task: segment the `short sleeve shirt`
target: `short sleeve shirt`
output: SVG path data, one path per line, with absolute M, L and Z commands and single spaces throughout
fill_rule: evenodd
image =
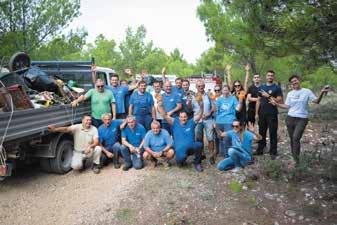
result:
M 248 89 L 248 90 L 247 94 L 251 94 L 251 97 L 256 98 L 259 96 L 260 86 L 258 87 L 253 84 L 254 85 L 251 85 Z M 256 106 L 256 102 L 249 102 L 248 104 L 248 108 L 251 110 L 254 110 L 255 112 Z
M 313 101 L 317 98 L 311 90 L 304 88 L 299 89 L 301 90 L 293 90 L 288 93 L 285 103 L 287 105 L 290 107 L 288 113 L 289 116 L 303 118 L 308 118 L 308 112 L 307 110 L 309 101 Z
M 111 91 L 109 91 L 106 89 L 102 92 L 100 92 L 95 89 L 91 89 L 85 94 L 85 98 L 88 99 L 90 99 L 91 103 L 91 107 L 92 115 L 95 119 L 99 119 L 100 120 L 103 113 L 111 113 L 111 104 L 115 102 L 115 99 Z
M 120 126 L 122 122 L 123 121 L 118 120 L 113 120 L 110 125 L 111 126 L 107 127 L 103 124 L 98 128 L 98 132 L 99 138 L 100 143 L 107 148 L 111 149 L 114 144 L 119 141 L 120 133 L 119 125 Z
M 175 94 L 176 94 L 180 97 L 182 97 L 184 93 L 184 90 L 181 88 L 176 87 L 178 86 L 173 86 L 172 89 L 172 93 Z
M 129 143 L 135 147 L 139 147 L 141 143 L 145 136 L 146 132 L 145 128 L 141 125 L 142 124 L 137 123 L 135 129 L 133 130 L 128 126 L 125 127 L 122 131 L 122 138 L 125 138 Z
M 158 152 L 162 151 L 165 147 L 174 145 L 173 144 L 173 141 L 170 135 L 165 129 L 161 129 L 160 133 L 158 134 L 154 134 L 152 130 L 148 131 L 144 139 L 144 148 L 149 148 L 153 151 Z
M 236 107 L 238 103 L 238 101 L 236 97 L 234 96 L 229 96 L 225 98 L 226 97 L 220 96 L 216 101 L 216 123 L 219 124 L 232 124 L 232 123 L 236 118 Z
M 83 124 L 78 124 L 70 126 L 70 129 L 74 137 L 74 147 L 75 151 L 79 152 L 83 152 L 88 146 L 92 144 L 95 138 L 98 138 L 98 132 L 96 127 L 92 126 L 91 125 L 89 129 L 85 129 L 82 125 Z
M 122 85 L 124 86 L 116 86 L 118 87 L 109 86 L 105 87 L 109 90 L 112 91 L 113 94 L 116 102 L 116 112 L 120 114 L 121 113 L 125 113 L 125 101 L 126 95 L 127 95 L 129 91 L 129 87 L 126 85 Z
M 151 111 L 152 107 L 154 104 L 153 98 L 151 94 L 147 92 L 143 92 L 145 93 L 141 95 L 139 91 L 135 91 L 131 96 L 129 104 L 134 106 L 133 113 L 135 115 L 146 115 L 151 114 Z
M 232 143 L 232 146 L 240 149 L 244 149 L 247 153 L 251 154 L 252 144 L 252 143 L 254 139 L 254 135 L 252 132 L 248 131 L 244 131 L 243 134 L 243 138 L 241 142 L 239 133 L 235 132 L 232 130 L 231 130 L 227 132 L 227 135 L 230 139 Z
M 264 114 L 273 115 L 277 115 L 278 113 L 278 111 L 277 106 L 270 104 L 268 99 L 264 97 L 260 94 L 259 96 L 260 98 L 260 102 L 259 113 Z M 266 92 L 271 96 L 275 98 L 279 96 L 283 97 L 283 94 L 281 88 L 275 83 L 271 85 L 265 85 L 267 84 L 261 85 L 261 90 L 262 90 Z
M 179 146 L 183 146 L 190 145 L 194 142 L 195 138 L 195 122 L 193 118 L 188 120 L 186 124 L 184 125 L 181 124 L 179 119 L 177 118 L 175 118 L 172 125 L 172 132 L 174 140 L 174 145 L 176 149 Z
M 166 93 L 165 93 L 162 95 L 163 99 L 163 107 L 166 112 L 168 112 L 172 110 L 176 107 L 178 103 L 181 103 L 181 97 L 180 99 L 179 95 L 175 94 L 173 92 L 169 95 Z M 178 116 L 177 115 L 177 113 L 175 113 L 171 116 L 174 117 Z

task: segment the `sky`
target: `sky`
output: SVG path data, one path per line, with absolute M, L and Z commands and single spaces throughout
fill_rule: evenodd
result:
M 113 39 L 119 44 L 125 37 L 125 31 L 129 25 L 135 31 L 138 26 L 144 25 L 147 31 L 146 41 L 152 40 L 155 47 L 163 48 L 168 55 L 173 49 L 178 48 L 186 60 L 190 63 L 195 63 L 196 59 L 200 57 L 201 53 L 211 47 L 212 43 L 207 41 L 203 25 L 196 15 L 196 10 L 200 0 L 81 0 L 81 15 L 70 24 L 70 29 L 74 29 L 84 27 L 88 32 L 88 42 L 93 42 L 98 35 L 102 34 L 109 39 Z

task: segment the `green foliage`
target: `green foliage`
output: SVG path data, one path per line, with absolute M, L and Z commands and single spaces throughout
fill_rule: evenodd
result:
M 9 0 L 0 2 L 0 42 L 1 50 L 0 54 L 9 58 L 14 53 L 18 51 L 24 51 L 28 53 L 33 53 L 36 48 L 38 48 L 60 32 L 64 28 L 76 17 L 79 16 L 80 0 L 34 0 L 30 1 L 26 0 L 18 0 L 12 1 Z
M 229 184 L 229 188 L 234 192 L 238 193 L 242 191 L 242 185 L 236 181 L 234 180 L 232 180 Z
M 268 177 L 274 180 L 278 180 L 282 175 L 282 162 L 278 160 L 265 160 L 267 161 L 263 161 L 262 168 L 264 174 Z

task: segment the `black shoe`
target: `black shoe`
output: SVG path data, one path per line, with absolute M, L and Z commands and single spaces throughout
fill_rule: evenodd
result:
M 205 155 L 201 155 L 201 160 L 202 160 L 206 159 L 206 156 Z
M 270 155 L 271 159 L 271 160 L 275 160 L 277 157 L 277 155 L 273 154 Z
M 101 173 L 100 172 L 100 170 L 99 165 L 95 164 L 93 164 L 92 169 L 95 174 Z
M 253 152 L 254 157 L 255 156 L 259 156 L 264 154 L 264 153 L 260 151 L 257 151 Z
M 119 169 L 121 166 L 119 162 L 119 158 L 118 154 L 114 154 L 113 159 L 114 168 L 117 169 Z
M 127 165 L 125 164 L 122 169 L 124 170 L 122 171 L 127 171 L 133 166 L 131 165 Z

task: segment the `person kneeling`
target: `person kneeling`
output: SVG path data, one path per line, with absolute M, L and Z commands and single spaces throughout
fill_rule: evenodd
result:
M 74 138 L 74 150 L 72 159 L 71 164 L 72 169 L 76 170 L 80 170 L 84 168 L 84 160 L 89 159 L 93 159 L 93 165 L 92 169 L 95 174 L 99 173 L 100 171 L 99 167 L 101 154 L 102 150 L 99 145 L 98 134 L 97 128 L 91 125 L 92 123 L 92 118 L 88 115 L 84 115 L 82 118 L 82 123 L 80 124 L 73 125 L 66 127 L 57 127 L 57 128 L 52 125 L 48 125 L 48 131 L 53 132 L 72 133 Z
M 174 151 L 172 147 L 173 143 L 173 141 L 171 137 L 168 132 L 164 129 L 161 129 L 160 124 L 158 121 L 153 121 L 151 124 L 151 130 L 145 135 L 144 142 L 144 146 L 145 150 L 144 155 L 144 159 L 152 162 L 150 166 L 155 167 L 157 163 L 158 159 L 163 158 L 163 163 L 165 167 L 170 167 L 170 162 L 168 161 L 172 159 L 174 155 Z
M 227 170 L 233 168 L 236 168 L 232 171 L 236 172 L 247 165 L 252 159 L 252 154 L 251 149 L 253 140 L 258 141 L 262 139 L 261 135 L 255 132 L 253 124 L 250 121 L 248 124 L 248 131 L 245 131 L 242 122 L 237 120 L 232 123 L 233 130 L 225 132 L 221 132 L 218 128 L 216 130 L 219 136 L 223 137 L 227 137 L 231 140 L 232 144 L 228 151 L 228 157 L 218 163 L 217 168 L 220 170 Z

